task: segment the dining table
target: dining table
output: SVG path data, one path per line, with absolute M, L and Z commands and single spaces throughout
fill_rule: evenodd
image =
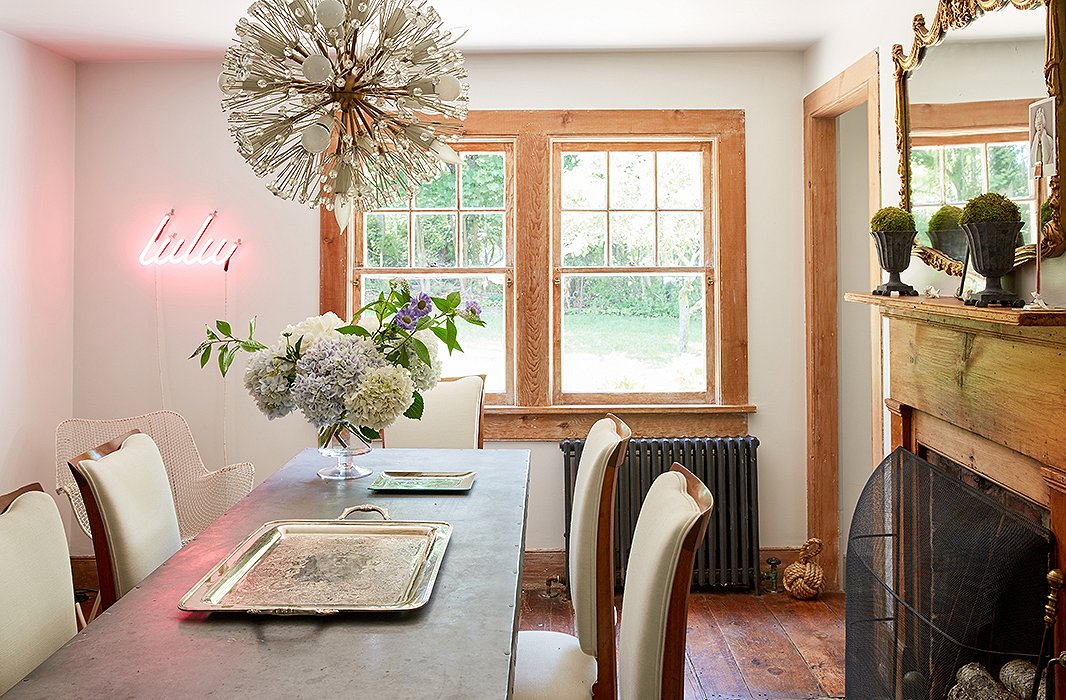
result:
M 331 460 L 311 448 L 298 454 L 103 613 L 4 696 L 8 698 L 254 698 L 486 699 L 510 697 L 513 685 L 529 480 L 529 451 L 511 449 L 472 450 L 378 449 L 357 458 L 359 464 L 374 470 L 476 471 L 475 483 L 467 492 L 378 492 L 367 489 L 376 476 L 346 481 L 324 481 L 315 474 Z M 393 520 L 450 522 L 452 531 L 431 596 L 423 608 L 397 612 L 353 612 L 324 615 L 268 615 L 239 612 L 186 612 L 178 609 L 179 600 L 244 540 L 267 521 L 290 519 L 334 519 L 348 506 L 368 503 L 386 508 Z

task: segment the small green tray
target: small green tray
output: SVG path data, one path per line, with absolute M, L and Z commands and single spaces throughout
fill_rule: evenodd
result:
M 388 471 L 384 471 L 367 488 L 378 491 L 406 491 L 463 492 L 468 491 L 472 488 L 476 475 L 475 471 L 455 472 Z

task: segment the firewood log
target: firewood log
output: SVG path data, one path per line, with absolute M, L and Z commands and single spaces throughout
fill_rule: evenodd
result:
M 1006 688 L 996 681 L 980 663 L 970 663 L 960 668 L 956 675 L 957 684 L 949 691 L 949 700 L 1017 700 L 1008 692 Z
M 1024 700 L 1030 700 L 1032 684 L 1036 675 L 1035 665 L 1028 661 L 1019 659 L 1007 662 L 1000 670 L 999 675 L 1000 682 L 1015 696 Z M 1043 677 L 1040 682 L 1037 697 L 1041 700 L 1045 698 L 1045 685 Z

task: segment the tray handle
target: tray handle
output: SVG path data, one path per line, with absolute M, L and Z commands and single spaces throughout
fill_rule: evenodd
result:
M 373 504 L 359 504 L 345 508 L 337 520 L 344 520 L 350 515 L 355 512 L 375 512 L 381 515 L 382 519 L 387 521 L 391 519 L 387 509 Z

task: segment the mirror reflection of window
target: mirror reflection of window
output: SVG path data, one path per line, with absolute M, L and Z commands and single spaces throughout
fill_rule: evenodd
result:
M 1029 176 L 1029 144 L 1024 141 L 1014 142 L 918 146 L 912 147 L 911 156 L 912 180 L 912 206 L 921 245 L 930 245 L 927 231 L 930 217 L 943 205 L 952 205 L 962 208 L 969 199 L 985 192 L 998 192 L 1018 203 L 1024 224 L 1022 234 L 1024 242 L 1033 243 L 1037 212 L 1035 194 Z

